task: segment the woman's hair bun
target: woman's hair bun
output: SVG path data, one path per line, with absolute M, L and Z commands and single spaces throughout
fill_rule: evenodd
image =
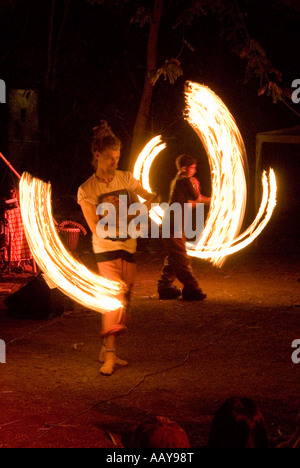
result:
M 100 125 L 93 128 L 93 133 L 94 139 L 101 139 L 107 136 L 111 136 L 114 135 L 110 127 L 107 122 L 108 121 L 102 120 L 100 121 Z
M 91 146 L 91 150 L 93 155 L 93 159 L 92 164 L 95 170 L 97 170 L 98 164 L 97 152 L 101 154 L 107 149 L 116 150 L 120 150 L 122 146 L 121 142 L 116 136 L 113 132 L 111 128 L 105 120 L 101 120 L 99 126 L 93 128 L 93 141 Z

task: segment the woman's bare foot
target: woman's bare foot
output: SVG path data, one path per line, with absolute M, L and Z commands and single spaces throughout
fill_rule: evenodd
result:
M 105 347 L 106 346 L 102 346 L 99 357 L 99 362 L 104 363 L 99 372 L 105 375 L 112 375 L 115 365 L 124 367 L 128 365 L 128 362 L 119 358 L 115 355 L 115 352 L 110 351 L 108 352 Z
M 105 360 L 103 365 L 100 369 L 100 373 L 103 375 L 110 376 L 113 374 L 115 366 L 115 363 L 116 357 L 114 352 L 106 352 L 105 356 Z

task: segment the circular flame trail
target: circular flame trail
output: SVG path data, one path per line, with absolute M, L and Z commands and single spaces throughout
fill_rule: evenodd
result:
M 92 272 L 70 255 L 63 245 L 57 233 L 52 216 L 51 197 L 51 185 L 24 173 L 20 182 L 20 202 L 22 218 L 28 243 L 34 258 L 40 268 L 43 272 L 47 281 L 55 286 L 75 301 L 99 313 L 106 313 L 118 309 L 124 305 L 116 298 L 126 285 L 107 280 Z
M 264 172 L 262 177 L 263 191 L 261 206 L 255 219 L 251 225 L 245 232 L 238 236 L 244 218 L 247 194 L 247 188 L 245 172 L 247 165 L 247 159 L 246 152 L 242 137 L 233 117 L 221 99 L 207 87 L 196 83 L 188 82 L 185 89 L 186 101 L 186 118 L 201 140 L 206 150 L 211 170 L 212 186 L 212 197 L 209 211 L 204 230 L 196 247 L 191 249 L 187 242 L 187 255 L 210 260 L 217 266 L 222 266 L 226 256 L 238 251 L 250 244 L 263 230 L 271 217 L 274 208 L 276 204 L 276 181 L 274 171 L 270 170 L 269 176 Z M 164 147 L 160 135 L 150 141 L 137 160 L 134 171 L 134 175 L 149 191 L 149 172 L 154 159 Z M 163 217 L 163 211 L 156 208 L 151 213 L 151 217 L 160 225 Z

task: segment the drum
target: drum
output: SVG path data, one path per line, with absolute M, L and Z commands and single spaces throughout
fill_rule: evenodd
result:
M 59 225 L 58 228 L 58 232 L 62 234 L 64 237 L 65 243 L 68 249 L 68 250 L 73 251 L 77 249 L 80 234 L 86 235 L 87 233 L 86 229 L 80 224 L 72 221 L 65 221 Z

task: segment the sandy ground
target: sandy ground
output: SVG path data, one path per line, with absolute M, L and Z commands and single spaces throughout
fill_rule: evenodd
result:
M 133 297 L 129 333 L 119 340 L 119 354 L 131 364 L 126 368 L 118 369 L 112 377 L 100 376 L 97 359 L 100 346 L 99 333 L 101 316 L 78 305 L 61 316 L 50 320 L 24 320 L 12 318 L 8 315 L 3 300 L 8 293 L 1 293 L 1 325 L 0 338 L 7 343 L 7 363 L 0 365 L 1 380 L 0 395 L 0 447 L 97 447 L 110 448 L 121 447 L 120 435 L 126 428 L 150 415 L 162 415 L 178 421 L 185 429 L 193 447 L 206 447 L 209 429 L 215 411 L 228 396 L 237 395 L 252 397 L 261 408 L 265 417 L 272 446 L 293 431 L 300 404 L 300 365 L 292 362 L 292 342 L 300 337 L 299 317 L 300 289 L 299 257 L 274 255 L 258 252 L 253 248 L 227 260 L 222 269 L 216 269 L 207 262 L 193 261 L 196 276 L 208 297 L 203 303 L 186 303 L 181 300 L 159 301 L 156 291 L 156 284 L 163 260 L 162 254 L 139 253 L 138 275 Z M 3 290 L 8 284 L 14 291 L 29 279 L 14 275 L 1 281 Z

